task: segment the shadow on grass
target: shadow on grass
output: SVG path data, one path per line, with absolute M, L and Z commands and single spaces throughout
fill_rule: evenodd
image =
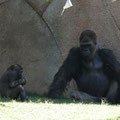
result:
M 86 104 L 92 104 L 87 102 L 82 102 L 69 99 L 64 98 L 62 99 L 50 99 L 45 96 L 43 96 L 32 94 L 28 94 L 27 99 L 28 97 L 28 101 L 26 102 L 31 103 L 31 102 L 34 103 L 46 103 L 59 104 L 68 104 L 72 103 L 77 104 L 81 103 Z M 10 98 L 0 98 L 0 102 L 11 102 L 15 100 L 11 100 Z M 16 102 L 22 102 L 19 100 L 20 99 L 16 100 Z M 99 103 L 95 103 L 93 104 L 97 104 Z M 1 103 L 0 106 L 2 105 Z
M 60 104 L 72 104 L 70 103 L 79 104 L 95 104 L 100 105 L 100 103 L 95 103 L 85 102 L 77 101 L 65 98 L 61 99 L 50 99 L 45 96 L 47 95 L 41 96 L 36 94 L 28 93 L 27 96 L 28 100 L 27 103 L 32 103 L 30 102 L 35 103 L 45 103 Z M 0 98 L 0 102 L 11 102 L 14 101 L 9 98 Z M 21 102 L 19 98 L 18 100 L 15 101 L 20 102 Z M 1 103 L 0 105 L 2 105 Z
M 69 99 L 65 98 L 59 99 L 51 99 L 47 98 L 47 95 L 42 96 L 35 94 L 33 94 L 29 93 L 28 96 L 29 101 L 35 103 L 41 103 L 39 102 L 43 103 L 47 103 L 58 104 L 70 104 L 71 103 L 78 104 L 82 103 L 83 104 L 94 104 L 92 103 L 86 102 L 82 102 Z M 96 104 L 101 104 L 99 103 L 93 103 Z

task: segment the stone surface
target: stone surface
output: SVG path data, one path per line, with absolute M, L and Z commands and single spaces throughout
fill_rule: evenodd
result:
M 28 4 L 30 4 L 41 16 L 43 13 L 51 2 L 53 0 L 26 0 Z
M 54 40 L 54 38 L 44 22 L 40 16 L 38 16 L 34 10 L 23 0 L 8 0 L 10 1 L 0 6 L 0 64 L 0 74 L 2 74 L 6 70 L 9 65 L 17 63 L 22 65 L 24 69 L 24 73 L 27 79 L 27 83 L 26 87 L 27 91 L 42 94 L 46 92 L 52 80 L 55 73 L 56 73 L 58 66 L 59 68 L 61 58 L 60 57 L 60 53 L 58 49 Z
M 43 15 L 44 18 L 49 25 L 52 30 L 62 52 L 62 56 L 65 58 L 68 52 L 71 47 L 79 45 L 79 41 L 78 41 L 80 33 L 84 30 L 86 29 L 90 29 L 94 30 L 97 34 L 98 38 L 98 43 L 99 41 L 100 46 L 111 48 L 117 53 L 119 53 L 120 51 L 120 44 L 118 44 L 120 39 L 120 32 L 118 28 L 119 24 L 120 10 L 120 2 L 116 0 L 117 1 L 113 2 L 111 0 L 105 1 L 107 0 L 71 0 L 74 6 L 68 9 L 64 12 L 63 16 L 61 16 L 62 8 L 64 5 L 66 0 L 53 0 L 53 2 L 51 3 L 46 11 Z M 114 15 L 112 17 L 111 12 L 112 10 L 114 13 Z M 116 21 L 118 24 L 116 27 Z M 116 4 L 115 8 L 114 5 L 114 4 Z M 109 7 L 112 6 L 111 8 Z
M 0 0 L 0 4 L 1 4 L 8 1 L 9 0 Z
M 120 0 L 71 0 L 74 6 L 66 10 L 62 16 L 61 15 L 62 9 L 67 0 L 0 0 L 0 64 L 0 75 L 4 72 L 9 65 L 13 64 L 18 63 L 22 65 L 24 69 L 24 73 L 28 80 L 26 87 L 27 91 L 36 93 L 40 94 L 44 94 L 48 90 L 48 86 L 49 86 L 53 79 L 54 74 L 56 73 L 62 62 L 66 57 L 70 48 L 74 46 L 79 46 L 79 37 L 81 32 L 86 29 L 92 29 L 97 33 L 99 45 L 101 47 L 106 47 L 112 49 L 119 60 L 120 58 Z M 71 89 L 78 89 L 73 81 L 67 86 L 67 88 L 64 95 L 68 97 Z

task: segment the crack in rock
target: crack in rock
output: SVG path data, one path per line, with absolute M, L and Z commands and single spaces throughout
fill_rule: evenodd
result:
M 41 10 L 38 11 L 36 7 L 34 5 L 33 6 L 31 2 L 28 1 L 30 0 L 25 0 L 26 3 L 31 7 L 32 7 L 32 8 L 39 16 L 43 16 L 41 15 L 43 14 Z
M 62 60 L 63 59 L 62 52 L 58 44 L 56 39 L 55 38 L 54 34 L 48 23 L 46 21 L 42 16 L 31 3 L 27 0 L 24 1 L 36 12 L 36 13 L 42 20 L 45 24 L 53 37 L 54 40 L 58 49 L 59 49 Z
M 52 1 L 53 0 L 47 0 L 43 3 L 44 2 L 39 3 L 39 1 L 38 4 L 41 4 L 39 5 L 41 6 L 37 5 L 37 0 L 36 3 L 32 2 L 32 0 L 25 0 L 27 3 L 31 5 L 34 9 L 35 10 L 38 12 L 40 12 L 38 13 L 42 16 Z M 39 7 L 39 8 L 38 9 L 38 7 Z
M 120 28 L 114 16 L 111 11 L 107 2 L 102 0 L 106 8 L 110 14 L 110 15 L 114 22 L 116 27 L 117 27 L 120 32 Z
M 0 5 L 1 5 L 9 1 L 10 0 L 0 0 Z
M 51 33 L 52 34 L 53 34 L 51 29 L 47 23 L 42 16 L 36 9 L 37 8 L 33 7 L 33 5 L 29 2 L 26 0 L 25 0 L 26 2 L 36 13 L 43 21 L 46 25 Z
M 120 32 L 120 28 L 115 18 L 109 9 L 110 14 L 113 19 L 114 22 L 116 26 L 119 30 Z

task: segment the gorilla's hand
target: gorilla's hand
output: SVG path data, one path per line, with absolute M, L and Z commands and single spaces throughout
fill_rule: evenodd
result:
M 26 84 L 26 80 L 23 76 L 22 78 L 17 81 L 19 81 L 19 85 L 25 85 Z

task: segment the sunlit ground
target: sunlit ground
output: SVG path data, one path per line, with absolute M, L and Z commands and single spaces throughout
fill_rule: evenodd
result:
M 92 104 L 82 103 L 70 100 L 65 99 L 57 100 L 51 100 L 43 97 L 35 96 L 29 96 L 29 102 L 18 102 L 7 99 L 0 99 L 0 120 L 119 120 L 120 116 L 120 105 L 116 105 L 100 104 Z

